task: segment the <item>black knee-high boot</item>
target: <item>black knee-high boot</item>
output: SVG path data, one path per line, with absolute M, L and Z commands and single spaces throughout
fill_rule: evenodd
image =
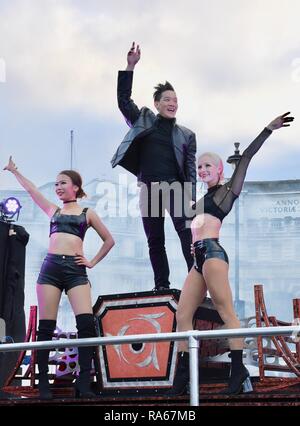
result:
M 236 395 L 242 393 L 250 392 L 253 391 L 251 381 L 249 376 L 249 372 L 243 363 L 243 350 L 231 350 L 231 370 L 228 389 L 226 389 L 224 393 L 230 395 Z
M 76 382 L 76 396 L 83 398 L 90 398 L 95 397 L 95 394 L 91 391 L 90 386 L 90 374 L 93 355 L 94 347 L 89 346 L 87 347 L 78 347 L 78 355 L 80 370 L 79 376 Z M 76 316 L 76 324 L 78 332 L 78 338 L 90 338 L 96 336 L 95 330 L 94 319 L 92 314 L 80 314 Z
M 39 393 L 41 399 L 51 399 L 52 395 L 49 384 L 48 377 L 48 364 L 50 349 L 44 349 L 42 350 L 37 350 L 37 361 L 39 372 L 39 381 L 38 385 Z M 42 319 L 44 320 L 39 320 L 38 335 L 37 341 L 47 341 L 52 340 L 53 335 L 56 325 L 56 320 L 52 320 Z
M 178 360 L 176 372 L 173 383 L 173 387 L 169 390 L 167 391 L 165 395 L 168 396 L 178 396 L 187 393 L 190 376 L 189 371 L 189 353 L 184 351 L 178 353 Z

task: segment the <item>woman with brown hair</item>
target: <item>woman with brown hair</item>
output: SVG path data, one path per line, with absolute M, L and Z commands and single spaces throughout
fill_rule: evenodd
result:
M 37 282 L 37 293 L 39 312 L 38 341 L 44 341 L 51 340 L 56 326 L 57 312 L 63 289 L 68 297 L 75 315 L 78 334 L 78 338 L 95 337 L 95 330 L 92 310 L 91 291 L 86 268 L 92 268 L 105 257 L 114 245 L 114 241 L 110 233 L 98 216 L 91 208 L 81 208 L 77 200 L 86 196 L 82 188 L 82 180 L 80 174 L 72 170 L 65 170 L 58 174 L 55 185 L 55 190 L 59 200 L 63 202 L 62 208 L 46 199 L 36 186 L 20 173 L 10 156 L 8 164 L 4 169 L 10 171 L 29 194 L 33 200 L 50 218 L 50 239 L 48 253 L 42 265 Z M 79 376 L 76 382 L 76 396 L 86 398 L 95 396 L 90 389 L 90 374 L 93 351 L 92 347 L 78 347 L 80 371 Z M 41 399 L 52 399 L 48 378 L 48 362 L 50 350 L 37 350 L 37 361 L 39 369 L 39 391 Z M 102 239 L 103 243 L 96 255 L 90 261 L 85 258 L 83 251 L 83 242 L 86 231 L 90 227 L 94 229 Z

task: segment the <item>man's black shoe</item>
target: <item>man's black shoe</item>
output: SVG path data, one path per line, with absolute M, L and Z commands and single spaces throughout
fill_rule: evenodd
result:
M 170 289 L 169 286 L 157 286 L 159 287 L 155 287 L 151 290 L 156 291 L 168 290 Z

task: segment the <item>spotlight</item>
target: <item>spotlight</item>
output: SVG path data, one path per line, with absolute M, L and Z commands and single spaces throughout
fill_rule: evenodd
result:
M 17 221 L 18 219 L 20 210 L 22 207 L 18 199 L 14 197 L 8 197 L 10 198 L 3 199 L 0 204 L 0 216 L 1 220 L 8 222 L 12 221 L 13 217 L 17 214 Z

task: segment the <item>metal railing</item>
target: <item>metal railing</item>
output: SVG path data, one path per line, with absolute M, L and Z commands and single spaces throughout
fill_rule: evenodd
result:
M 181 341 L 188 340 L 188 345 L 190 356 L 190 406 L 199 406 L 199 373 L 198 358 L 199 342 L 201 339 L 206 340 L 210 339 L 247 337 L 288 336 L 294 335 L 297 340 L 300 336 L 300 326 L 282 326 L 280 327 L 254 327 L 250 329 L 246 328 L 219 330 L 172 332 L 168 333 L 144 334 L 110 337 L 102 337 L 78 339 L 63 339 L 48 341 L 2 344 L 0 344 L 0 351 L 6 352 L 45 349 L 49 349 L 84 346 L 99 346 L 132 343 L 140 343 L 164 341 Z

